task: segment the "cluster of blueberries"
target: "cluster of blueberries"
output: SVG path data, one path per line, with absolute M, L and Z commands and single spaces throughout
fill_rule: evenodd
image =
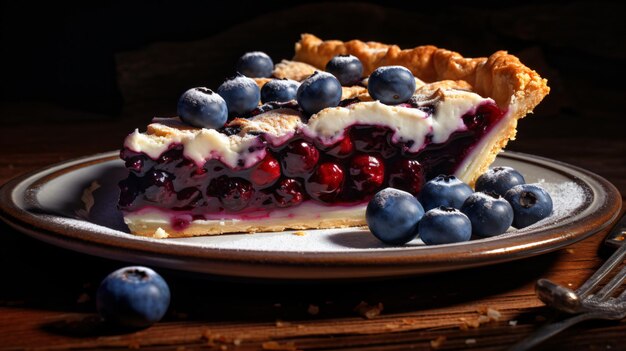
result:
M 453 176 L 439 175 L 425 184 L 416 198 L 409 193 L 392 188 L 383 189 L 374 196 L 367 206 L 366 215 L 367 223 L 372 234 L 386 244 L 402 245 L 418 237 L 427 245 L 435 245 L 467 241 L 474 235 L 481 237 L 490 237 L 504 233 L 512 226 L 519 229 L 535 223 L 551 214 L 553 205 L 550 195 L 542 188 L 534 184 L 526 184 L 523 176 L 512 167 L 497 167 L 491 169 L 477 179 L 474 192 L 471 187 Z
M 312 115 L 325 108 L 338 106 L 341 100 L 343 86 L 351 86 L 360 83 L 363 79 L 363 66 L 360 60 L 352 55 L 339 55 L 332 58 L 325 67 L 326 71 L 317 71 L 302 82 L 286 79 L 272 79 L 260 89 L 252 78 L 267 78 L 271 76 L 273 68 L 273 61 L 266 53 L 256 51 L 247 53 L 240 57 L 236 65 L 237 75 L 227 80 L 220 85 L 215 93 L 210 89 L 203 87 L 192 88 L 183 93 L 178 102 L 177 112 L 182 121 L 195 127 L 217 129 L 222 127 L 231 116 L 243 116 L 258 107 L 259 103 L 296 101 L 305 114 Z M 368 78 L 368 91 L 371 97 L 385 104 L 393 105 L 403 103 L 409 100 L 415 91 L 416 85 L 414 76 L 407 68 L 400 66 L 385 66 L 375 70 Z

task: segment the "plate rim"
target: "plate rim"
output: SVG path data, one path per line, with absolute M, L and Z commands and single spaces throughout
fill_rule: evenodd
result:
M 117 159 L 119 152 L 112 151 L 72 159 L 53 164 L 15 177 L 0 187 L 0 218 L 18 230 L 51 244 L 71 249 L 77 245 L 96 246 L 106 254 L 95 254 L 108 258 L 115 256 L 113 250 L 135 251 L 150 255 L 158 255 L 162 258 L 193 260 L 213 263 L 283 265 L 306 267 L 334 266 L 353 267 L 399 267 L 425 263 L 438 266 L 427 269 L 415 268 L 414 274 L 436 271 L 452 270 L 499 263 L 534 256 L 559 249 L 598 233 L 612 223 L 619 214 L 622 201 L 620 193 L 615 186 L 599 175 L 574 165 L 543 157 L 519 152 L 505 151 L 497 156 L 533 164 L 564 175 L 589 189 L 588 183 L 571 172 L 582 175 L 597 186 L 599 191 L 603 191 L 605 201 L 599 206 L 599 210 L 577 220 L 554 226 L 548 230 L 541 230 L 539 236 L 529 240 L 530 235 L 523 235 L 473 241 L 457 244 L 411 249 L 395 249 L 349 252 L 319 252 L 312 255 L 303 255 L 298 252 L 280 252 L 209 248 L 197 246 L 173 245 L 165 240 L 131 236 L 121 239 L 122 244 L 110 242 L 105 235 L 98 240 L 91 240 L 98 237 L 94 231 L 88 238 L 81 237 L 78 229 L 70 228 L 70 232 L 63 231 L 59 224 L 46 221 L 44 216 L 30 212 L 13 202 L 13 194 L 21 184 L 35 177 L 40 177 L 34 182 L 49 180 L 74 170 Z M 31 189 L 32 183 L 25 195 L 36 198 L 37 187 Z M 503 248 L 502 240 L 509 246 Z

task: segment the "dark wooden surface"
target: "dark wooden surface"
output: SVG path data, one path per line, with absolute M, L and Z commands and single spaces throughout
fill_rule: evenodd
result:
M 509 49 L 551 81 L 552 93 L 533 115 L 521 122 L 517 139 L 507 149 L 548 157 L 583 167 L 608 179 L 626 195 L 626 127 L 624 109 L 624 27 L 619 4 L 584 1 L 565 5 L 553 3 L 474 9 L 462 7 L 439 9 L 433 5 L 425 11 L 352 4 L 312 5 L 282 10 L 222 30 L 214 35 L 203 32 L 198 41 L 156 44 L 107 58 L 115 79 L 106 74 L 105 85 L 116 91 L 109 93 L 68 85 L 62 78 L 73 73 L 82 81 L 97 84 L 100 78 L 70 69 L 81 61 L 77 59 L 63 65 L 65 71 L 47 72 L 61 80 L 54 85 L 28 90 L 37 93 L 54 90 L 57 100 L 32 98 L 31 93 L 0 102 L 0 184 L 24 172 L 71 158 L 118 149 L 124 136 L 156 115 L 173 115 L 176 98 L 182 89 L 199 84 L 215 87 L 232 67 L 233 60 L 245 50 L 262 49 L 277 57 L 289 57 L 298 32 L 309 31 L 324 37 L 375 39 L 410 46 L 427 43 L 453 49 L 469 56 L 488 54 L 498 49 Z M 348 283 L 295 284 L 226 280 L 161 270 L 172 290 L 172 304 L 164 320 L 152 327 L 135 333 L 122 333 L 103 326 L 95 315 L 94 292 L 103 276 L 126 264 L 63 250 L 29 238 L 0 222 L 0 349 L 124 348 L 258 350 L 379 350 L 438 349 L 503 350 L 545 323 L 562 317 L 544 306 L 534 295 L 534 282 L 542 276 L 576 288 L 611 254 L 601 246 L 606 231 L 559 251 L 524 260 L 476 269 L 401 279 Z M 539 349 L 553 350 L 626 350 L 626 322 L 590 321 L 565 332 Z M 501 312 L 500 319 L 472 328 L 462 327 L 476 321 L 487 307 Z M 354 308 L 362 302 L 384 308 L 379 315 L 367 320 Z M 112 116 L 109 108 L 98 108 L 99 104 L 119 103 L 118 94 L 124 101 L 121 115 Z M 3 69 L 13 71 L 8 82 L 21 82 L 25 76 L 4 63 Z M 90 46 L 90 55 L 99 57 L 109 41 Z M 86 18 L 78 28 L 67 24 L 74 34 L 86 27 L 85 40 L 91 40 Z M 133 16 L 120 19 L 122 31 L 129 31 Z M 3 84 L 3 92 L 21 92 L 12 84 Z M 75 55 L 84 51 L 79 44 L 67 44 Z M 249 40 L 250 33 L 273 40 Z M 119 24 L 102 15 L 107 26 Z M 18 15 L 11 25 L 23 23 Z M 83 38 L 78 34 L 69 37 L 75 41 Z M 421 23 L 420 30 L 415 30 L 412 23 Z M 22 58 L 3 55 L 17 62 Z M 132 7 L 130 14 L 144 10 Z M 361 26 L 364 17 L 370 25 Z

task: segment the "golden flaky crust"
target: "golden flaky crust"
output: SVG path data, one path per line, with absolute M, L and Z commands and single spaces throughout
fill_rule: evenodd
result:
M 366 225 L 365 216 L 357 218 L 347 218 L 326 220 L 322 218 L 318 219 L 302 221 L 285 222 L 280 224 L 267 224 L 261 219 L 254 219 L 229 223 L 225 225 L 221 224 L 217 221 L 200 224 L 192 223 L 191 226 L 182 230 L 176 230 L 171 225 L 163 223 L 157 224 L 147 224 L 140 221 L 127 220 L 126 223 L 133 234 L 142 236 L 158 238 L 176 238 L 209 235 L 216 235 L 232 233 L 247 233 L 276 232 L 288 230 L 301 230 L 312 229 L 335 228 L 360 227 Z
M 358 57 L 364 65 L 364 74 L 368 75 L 379 66 L 398 65 L 407 67 L 418 78 L 428 83 L 445 80 L 464 80 L 480 95 L 493 98 L 500 107 L 506 107 L 514 100 L 521 104 L 524 111 L 531 111 L 549 92 L 546 80 L 541 78 L 538 73 L 523 65 L 518 58 L 503 51 L 499 51 L 486 58 L 464 58 L 458 53 L 433 46 L 421 46 L 411 49 L 402 50 L 398 46 L 357 40 L 345 42 L 334 40 L 324 41 L 311 34 L 303 34 L 300 41 L 296 43 L 294 61 L 303 62 L 322 69 L 331 58 L 340 54 L 350 54 Z
M 299 62 L 286 60 L 282 60 L 280 63 L 276 64 L 274 69 L 272 73 L 274 77 L 279 79 L 286 78 L 301 81 L 305 79 L 314 73 L 318 69 L 313 66 L 303 62 Z

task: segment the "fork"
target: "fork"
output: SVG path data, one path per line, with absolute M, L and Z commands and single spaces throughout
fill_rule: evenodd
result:
M 522 351 L 530 349 L 571 326 L 586 320 L 594 319 L 619 320 L 626 318 L 626 289 L 617 298 L 612 295 L 615 290 L 619 288 L 626 278 L 626 265 L 621 269 L 609 282 L 596 292 L 592 294 L 602 281 L 623 262 L 626 255 L 626 242 L 576 291 L 554 283 L 547 279 L 539 279 L 536 284 L 536 293 L 543 302 L 561 311 L 576 315 L 561 321 L 544 326 L 526 338 L 514 345 L 509 351 Z

